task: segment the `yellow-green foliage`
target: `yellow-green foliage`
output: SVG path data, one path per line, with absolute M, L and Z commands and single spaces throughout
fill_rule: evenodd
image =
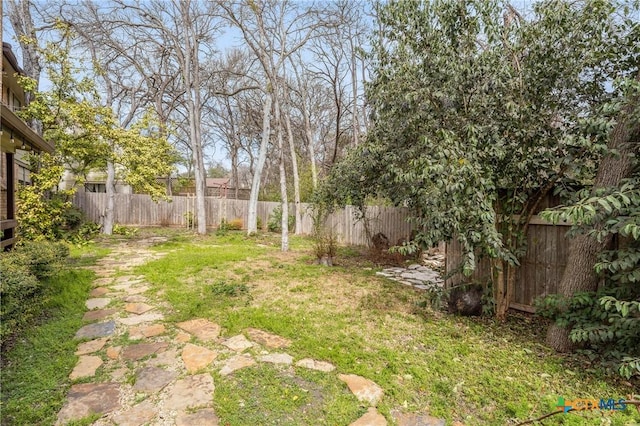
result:
M 40 169 L 31 175 L 32 185 L 26 185 L 18 187 L 17 198 L 20 237 L 29 240 L 55 240 L 60 238 L 62 229 L 65 224 L 66 213 L 71 207 L 70 199 L 74 191 L 70 190 L 61 190 L 54 193 L 61 178 L 64 168 L 56 159 L 48 154 L 43 154 L 40 158 Z

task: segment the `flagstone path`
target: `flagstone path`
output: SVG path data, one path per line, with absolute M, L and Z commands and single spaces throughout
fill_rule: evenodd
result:
M 145 294 L 150 287 L 141 276 L 130 275 L 135 267 L 167 254 L 148 249 L 153 245 L 165 241 L 163 237 L 154 237 L 117 245 L 111 253 L 92 267 L 98 277 L 86 303 L 87 311 L 83 318 L 87 324 L 76 332 L 78 362 L 69 377 L 74 383 L 68 392 L 65 404 L 58 413 L 57 426 L 95 414 L 100 416 L 93 426 L 191 425 L 219 425 L 213 405 L 215 384 L 210 371 L 217 370 L 223 378 L 240 369 L 268 362 L 288 369 L 291 365 L 337 375 L 335 366 L 328 362 L 309 358 L 296 360 L 284 351 L 292 341 L 259 329 L 248 328 L 244 334 L 222 338 L 220 326 L 205 319 L 195 318 L 176 324 L 164 322 L 164 314 L 172 308 L 166 302 Z M 358 400 L 370 406 L 367 412 L 350 424 L 354 426 L 378 426 L 387 424 L 387 419 L 374 408 L 384 395 L 384 390 L 373 381 L 353 374 L 338 374 L 339 378 Z M 417 415 L 394 410 L 392 416 L 397 425 L 444 425 L 444 420 L 424 415 Z M 243 351 L 258 346 L 260 357 Z

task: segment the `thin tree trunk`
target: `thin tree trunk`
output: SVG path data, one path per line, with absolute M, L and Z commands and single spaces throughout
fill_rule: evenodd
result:
M 304 127 L 308 146 L 311 168 L 313 188 L 316 189 L 318 185 L 318 177 L 316 161 L 316 157 L 314 143 L 313 133 L 311 128 L 309 112 L 306 105 L 306 100 L 304 98 L 303 103 Z M 305 94 L 306 97 L 306 91 Z
M 265 164 L 271 129 L 270 128 L 270 118 L 273 93 L 268 89 L 265 98 L 265 102 L 263 106 L 263 127 L 262 138 L 260 146 L 259 153 L 252 179 L 252 184 L 249 202 L 248 220 L 247 227 L 247 233 L 250 235 L 257 232 L 257 209 L 258 197 L 260 189 L 261 174 Z
M 114 213 L 115 205 L 115 164 L 111 161 L 107 161 L 107 171 L 106 188 L 107 202 L 104 219 L 103 226 L 103 233 L 107 235 L 112 235 L 113 231 L 114 221 L 115 211 Z
M 359 132 L 360 128 L 359 123 L 358 109 L 357 98 L 358 100 L 357 85 L 358 83 L 356 57 L 354 44 L 352 38 L 350 38 L 351 60 L 352 95 L 352 117 L 353 145 L 356 146 L 359 144 Z
M 280 107 L 280 103 L 277 98 L 274 100 L 275 111 L 274 115 L 277 128 L 277 137 L 280 154 L 279 165 L 280 179 L 281 201 L 282 216 L 281 221 L 282 230 L 281 237 L 281 251 L 285 252 L 288 251 L 289 245 L 289 241 L 288 236 L 289 232 L 288 227 L 288 202 L 286 178 L 284 147 L 284 142 L 282 132 L 281 114 Z
M 633 170 L 632 154 L 638 154 L 638 146 L 640 142 L 640 122 L 635 116 L 639 99 L 636 97 L 628 102 L 611 133 L 608 146 L 609 150 L 616 150 L 619 155 L 606 155 L 600 162 L 597 175 L 593 185 L 592 194 L 602 188 L 610 188 L 619 186 L 622 180 L 629 177 Z M 606 249 L 611 241 L 612 235 L 608 235 L 600 241 L 588 235 L 582 234 L 573 238 L 570 242 L 567 263 L 557 292 L 564 297 L 571 297 L 577 292 L 587 292 L 597 290 L 598 280 L 594 267 L 601 252 Z M 556 350 L 562 352 L 570 351 L 574 346 L 569 338 L 570 328 L 564 328 L 553 324 L 548 330 L 546 340 L 547 344 Z M 640 81 L 640 73 L 635 78 Z M 602 226 L 596 223 L 596 229 Z
M 287 135 L 289 142 L 290 153 L 292 164 L 294 191 L 295 219 L 295 235 L 302 235 L 302 217 L 301 206 L 300 183 L 297 158 L 291 125 L 291 121 L 288 113 L 284 113 Z

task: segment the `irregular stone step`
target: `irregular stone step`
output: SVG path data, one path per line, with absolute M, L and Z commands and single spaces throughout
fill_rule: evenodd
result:
M 123 318 L 118 318 L 118 322 L 127 326 L 138 325 L 147 322 L 151 322 L 160 320 L 164 319 L 163 314 L 154 312 L 150 312 L 140 315 L 135 315 Z
M 102 358 L 95 356 L 83 356 L 85 355 L 79 357 L 79 361 L 78 362 L 69 376 L 70 380 L 74 380 L 79 378 L 90 377 L 94 376 L 96 371 L 103 363 Z
M 105 414 L 116 410 L 120 408 L 119 395 L 119 384 L 115 383 L 101 383 L 97 384 L 91 383 L 74 385 L 70 388 L 66 402 L 58 414 L 56 425 L 62 425 L 74 420 L 78 420 L 93 414 Z
M 137 287 L 129 287 L 125 292 L 130 295 L 138 295 L 147 291 L 150 288 L 147 286 L 141 286 Z
M 122 354 L 122 358 L 128 360 L 137 360 L 153 354 L 159 352 L 166 350 L 169 346 L 167 342 L 158 342 L 154 343 L 145 343 L 135 344 L 127 347 L 123 349 Z
M 112 417 L 112 421 L 117 425 L 122 426 L 141 426 L 147 424 L 156 417 L 157 407 L 150 401 L 147 400 L 140 403 L 128 410 Z
M 221 344 L 232 350 L 239 352 L 241 352 L 253 346 L 253 344 L 243 335 L 237 335 L 228 339 Z
M 91 324 L 84 326 L 75 333 L 75 338 L 80 339 L 93 339 L 112 335 L 115 331 L 115 322 L 112 320 L 107 322 Z
M 175 324 L 180 328 L 190 333 L 200 340 L 205 342 L 208 341 L 213 341 L 217 339 L 220 333 L 221 329 L 219 325 L 205 319 L 194 319 L 183 322 Z
M 180 413 L 176 416 L 175 423 L 176 426 L 219 426 L 219 420 L 213 409 L 203 409 L 190 414 L 184 413 Z
M 114 360 L 118 358 L 122 348 L 122 346 L 114 346 L 116 347 L 111 347 L 107 348 L 106 353 L 107 357 L 110 359 Z
M 118 312 L 118 309 L 106 309 L 92 310 L 85 313 L 83 317 L 83 321 L 93 321 L 103 319 L 112 315 Z
M 370 380 L 360 376 L 352 374 L 341 374 L 337 377 L 348 385 L 349 388 L 359 401 L 368 403 L 372 406 L 376 406 L 379 401 L 382 397 L 384 392 L 382 388 L 374 382 Z
M 250 339 L 262 345 L 267 347 L 276 349 L 289 347 L 291 344 L 290 340 L 280 336 L 273 334 L 267 332 L 259 329 L 247 328 L 247 333 Z
M 284 353 L 277 353 L 273 354 L 269 354 L 258 357 L 258 361 L 276 364 L 280 364 L 291 365 L 293 361 L 293 357 L 288 354 Z
M 110 298 L 90 298 L 92 299 L 88 299 L 85 303 L 86 306 L 88 310 L 100 309 L 104 308 L 110 304 L 111 300 Z
M 176 381 L 172 388 L 168 389 L 168 396 L 164 403 L 165 409 L 183 411 L 193 407 L 199 407 L 211 405 L 215 388 L 213 380 L 210 374 L 205 374 L 189 376 L 181 380 Z
M 128 295 L 130 296 L 125 296 L 123 299 L 124 302 L 129 303 L 137 303 L 146 302 L 148 301 L 147 297 L 139 295 Z
M 336 367 L 332 364 L 327 362 L 321 361 L 317 361 L 309 358 L 305 358 L 298 361 L 295 365 L 299 367 L 302 367 L 323 372 L 329 372 L 334 371 Z
M 162 334 L 166 331 L 165 326 L 161 324 L 155 324 L 151 325 L 134 326 L 129 329 L 129 339 L 138 340 L 144 338 L 154 337 Z
M 386 418 L 384 416 L 377 412 L 376 408 L 370 407 L 366 413 L 356 421 L 351 423 L 349 426 L 386 426 L 387 424 Z M 414 425 L 417 426 L 422 426 L 420 425 Z
M 392 409 L 391 412 L 391 416 L 395 423 L 399 426 L 445 426 L 445 420 L 427 415 L 428 414 L 404 413 L 398 409 Z
M 125 310 L 130 313 L 133 313 L 139 315 L 143 314 L 153 309 L 155 309 L 154 307 L 145 303 L 129 303 L 125 305 Z
M 79 344 L 75 355 L 85 355 L 96 352 L 102 349 L 106 343 L 108 339 L 106 338 L 97 339 Z
M 240 369 L 251 366 L 256 364 L 256 361 L 249 355 L 244 354 L 242 355 L 237 355 L 227 360 L 225 364 L 218 374 L 225 376 L 230 374 Z
M 92 290 L 89 295 L 94 298 L 97 298 L 104 295 L 110 291 L 107 288 L 103 287 L 97 287 Z
M 183 349 L 181 356 L 188 372 L 192 373 L 198 371 L 198 370 L 207 366 L 217 357 L 218 353 L 206 348 L 187 343 Z
M 133 389 L 134 391 L 151 392 L 158 392 L 174 380 L 177 376 L 177 372 L 165 370 L 157 367 L 144 367 L 136 372 L 136 380 Z

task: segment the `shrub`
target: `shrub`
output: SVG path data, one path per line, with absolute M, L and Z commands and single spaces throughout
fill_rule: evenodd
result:
M 242 230 L 243 228 L 243 220 L 239 218 L 235 218 L 237 219 L 234 219 L 229 222 L 228 223 L 229 230 Z
M 226 235 L 227 231 L 238 230 L 242 230 L 243 226 L 243 222 L 242 219 L 238 218 L 228 221 L 223 218 L 220 223 L 216 232 L 217 235 Z
M 272 212 L 269 217 L 267 228 L 270 232 L 282 232 L 282 206 L 277 206 Z M 289 214 L 288 221 L 288 228 L 290 232 L 292 230 L 295 222 L 295 217 Z
M 4 346 L 9 339 L 18 333 L 40 313 L 44 300 L 44 291 L 43 280 L 56 274 L 63 267 L 63 261 L 68 255 L 69 251 L 66 245 L 60 243 L 32 242 L 22 242 L 17 248 L 10 252 L 0 254 L 0 317 L 0 346 Z
M 16 263 L 26 268 L 28 272 L 40 280 L 47 278 L 55 274 L 64 265 L 64 260 L 69 254 L 69 248 L 63 243 L 55 243 L 28 241 L 21 241 L 11 255 Z
M 138 229 L 134 227 L 129 227 L 121 225 L 115 224 L 114 223 L 112 232 L 114 235 L 133 236 L 137 235 L 138 231 Z

